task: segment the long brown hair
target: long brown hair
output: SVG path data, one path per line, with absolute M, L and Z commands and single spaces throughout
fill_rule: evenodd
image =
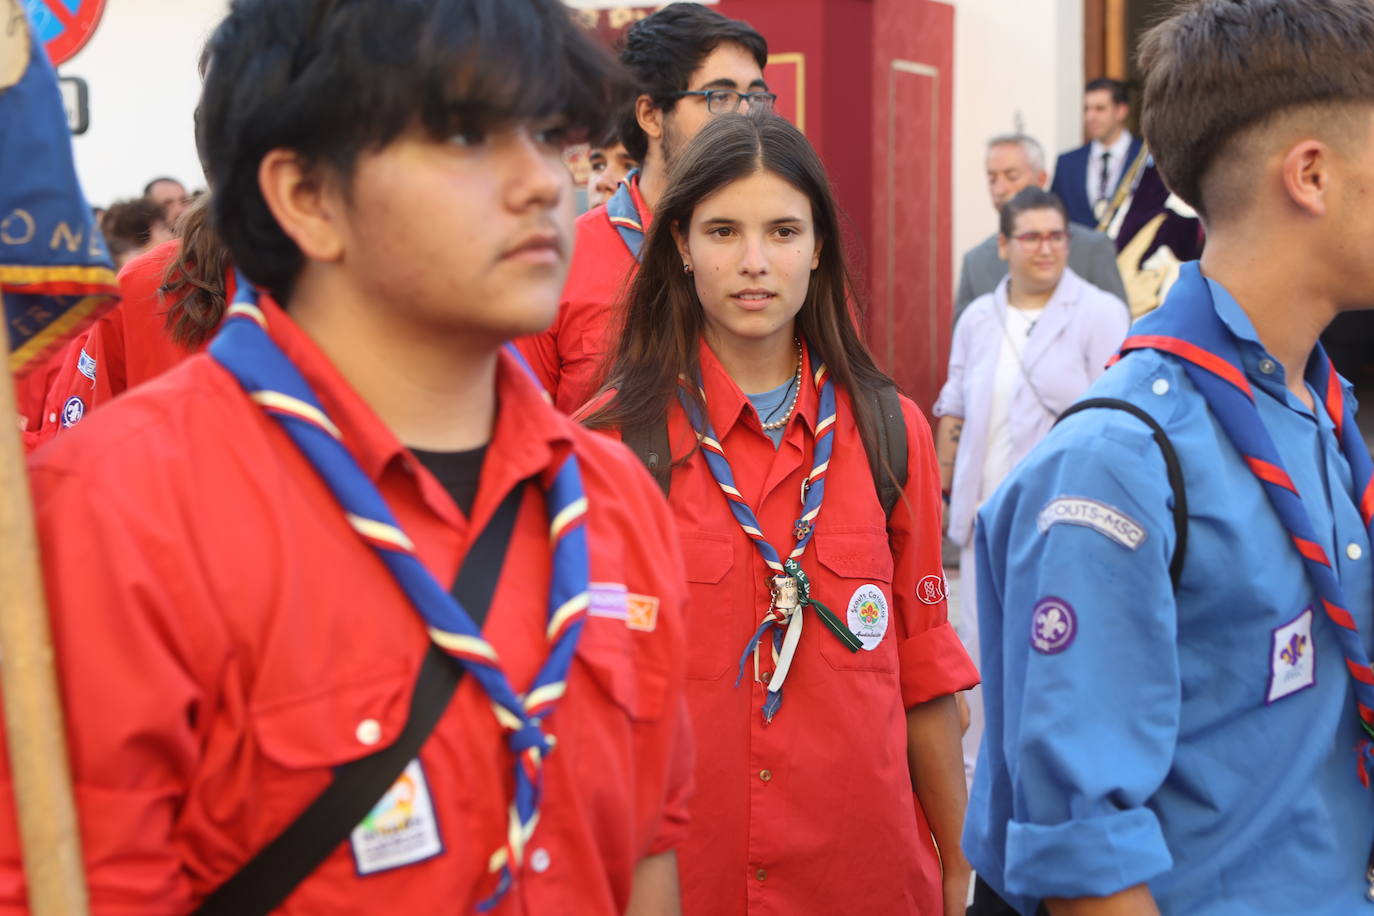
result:
M 856 328 L 850 304 L 856 302 L 845 260 L 837 210 L 822 163 L 804 135 L 783 118 L 766 113 L 720 115 L 712 119 L 692 140 L 671 170 L 643 248 L 641 264 L 624 303 L 618 346 L 609 361 L 603 390 L 613 390 L 612 397 L 583 421 L 593 428 L 650 429 L 665 423 L 669 405 L 677 396 L 679 374 L 696 377 L 704 317 L 692 277 L 683 273 L 681 256 L 671 232 L 674 225 L 685 235 L 699 202 L 731 183 L 766 169 L 802 192 L 810 201 L 817 239 L 822 242 L 818 268 L 812 272 L 806 298 L 796 318 L 798 332 L 810 348 L 815 361 L 825 361 L 836 385 L 848 392 L 866 451 L 891 475 L 879 451 L 874 391 L 894 384 L 878 367 Z
M 192 350 L 207 341 L 219 327 L 228 304 L 225 276 L 231 264 L 227 248 L 214 229 L 211 218 L 211 195 L 208 191 L 194 200 L 178 222 L 181 242 L 177 257 L 168 267 L 158 291 L 162 300 L 170 303 L 166 316 L 166 330 L 178 344 Z

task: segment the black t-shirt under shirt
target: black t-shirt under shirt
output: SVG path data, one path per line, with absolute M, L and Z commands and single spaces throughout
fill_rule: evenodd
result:
M 464 515 L 470 517 L 475 500 L 480 474 L 487 450 L 485 445 L 475 449 L 455 452 L 434 452 L 411 448 L 411 452 L 430 472 L 450 495 L 456 505 Z M 489 608 L 465 608 L 479 628 L 483 626 Z

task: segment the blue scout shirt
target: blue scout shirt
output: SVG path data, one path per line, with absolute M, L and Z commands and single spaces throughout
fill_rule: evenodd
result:
M 1176 536 L 1164 460 L 1146 425 L 1121 410 L 1091 410 L 1067 419 L 1020 465 L 979 514 L 977 577 L 987 729 L 970 802 L 963 845 L 976 871 L 1024 914 L 1041 898 L 1108 895 L 1146 881 L 1164 913 L 1341 916 L 1366 912 L 1364 871 L 1374 833 L 1374 795 L 1357 781 L 1355 745 L 1362 739 L 1348 674 L 1331 623 L 1322 612 L 1297 553 L 1265 494 L 1174 357 L 1142 350 L 1123 358 L 1086 396 L 1123 398 L 1145 409 L 1163 425 L 1181 458 L 1190 513 L 1186 559 L 1177 593 L 1167 571 Z M 1366 647 L 1374 630 L 1374 556 L 1353 495 L 1351 475 L 1323 408 L 1311 412 L 1286 390 L 1282 368 L 1261 346 L 1250 321 L 1232 297 L 1193 267 L 1178 283 L 1208 284 L 1216 312 L 1234 333 L 1263 418 L 1339 576 Z

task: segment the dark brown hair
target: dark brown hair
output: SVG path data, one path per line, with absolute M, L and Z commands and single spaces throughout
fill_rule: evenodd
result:
M 1067 210 L 1062 200 L 1055 193 L 1030 185 L 1020 191 L 1005 204 L 999 214 L 999 234 L 1008 239 L 1013 233 L 1017 216 L 1028 211 L 1049 209 L 1061 214 L 1067 229 L 1068 221 Z
M 685 235 L 699 202 L 727 185 L 761 171 L 770 171 L 804 194 L 810 202 L 817 239 L 822 242 L 818 267 L 812 273 L 805 301 L 797 316 L 797 331 L 811 349 L 813 361 L 825 361 L 837 386 L 849 393 L 859 431 L 871 459 L 886 467 L 877 447 L 878 433 L 873 391 L 894 384 L 876 365 L 856 328 L 850 304 L 856 302 L 844 259 L 837 209 L 822 164 L 808 141 L 794 126 L 779 116 L 758 111 L 748 115 L 732 114 L 716 116 L 697 134 L 668 174 L 664 193 L 644 244 L 641 265 L 623 308 L 622 327 L 603 389 L 615 390 L 609 400 L 586 419 L 587 425 L 601 428 L 644 429 L 665 423 L 669 406 L 677 397 L 679 374 L 696 377 L 704 316 L 693 278 L 683 273 L 681 256 L 671 231 L 674 226 Z
M 211 219 L 211 194 L 207 193 L 195 199 L 177 223 L 182 238 L 177 257 L 168 267 L 158 291 L 161 299 L 170 303 L 166 316 L 166 330 L 177 343 L 192 350 L 210 338 L 219 327 L 228 304 L 225 276 L 231 265 L 227 248 L 214 230 Z
M 1220 155 L 1242 132 L 1270 121 L 1275 116 L 1306 107 L 1374 103 L 1374 5 L 1367 0 L 1191 0 L 1143 36 L 1139 52 L 1144 87 L 1141 126 L 1161 174 L 1171 189 L 1204 216 L 1208 216 L 1211 165 L 1224 160 L 1230 170 L 1236 157 Z M 1328 127 L 1332 119 L 1322 119 L 1313 125 Z

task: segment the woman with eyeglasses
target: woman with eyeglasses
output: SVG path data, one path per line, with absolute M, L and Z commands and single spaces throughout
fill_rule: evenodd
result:
M 976 683 L 976 671 L 947 620 L 940 557 L 938 473 L 929 428 L 920 412 L 876 366 L 854 323 L 839 220 L 824 169 L 805 136 L 780 116 L 723 114 L 705 125 L 674 166 L 645 244 L 643 262 L 630 292 L 606 391 L 590 409 L 587 424 L 619 434 L 658 473 L 681 532 L 683 567 L 664 557 L 664 577 L 684 576 L 690 586 L 687 693 L 696 746 L 690 834 L 677 851 L 685 916 L 869 913 L 887 916 L 963 916 L 970 876 L 959 845 L 965 796 L 954 693 Z M 656 430 L 662 438 L 655 463 L 641 445 Z
M 992 292 L 975 299 L 960 317 L 954 333 L 947 379 L 933 410 L 938 419 L 937 452 L 947 508 L 945 519 L 948 536 L 961 547 L 958 628 L 971 655 L 977 660 L 979 651 L 975 594 L 974 518 L 980 505 L 995 491 L 1010 471 L 1049 431 L 1060 413 L 1083 395 L 1125 338 L 1130 316 L 1123 300 L 1090 284 L 1067 267 L 1069 240 L 1066 207 L 1055 194 L 1031 185 L 1014 196 L 1000 211 L 999 256 L 1009 263 L 1009 273 Z M 970 726 L 964 736 L 965 771 L 971 780 L 982 731 L 981 699 L 976 688 L 969 696 Z

